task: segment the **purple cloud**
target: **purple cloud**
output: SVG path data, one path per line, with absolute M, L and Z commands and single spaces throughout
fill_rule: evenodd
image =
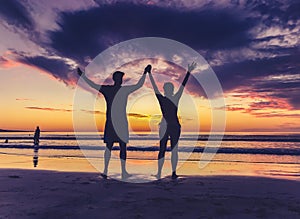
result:
M 41 51 L 18 51 L 18 48 L 7 48 L 7 50 L 16 51 L 15 60 L 28 65 L 39 68 L 67 84 L 74 84 L 78 78 L 74 73 L 75 65 L 85 66 L 87 62 L 108 47 L 122 41 L 138 37 L 162 37 L 174 39 L 186 44 L 199 51 L 209 62 L 219 78 L 225 92 L 234 90 L 245 91 L 281 99 L 286 101 L 295 109 L 300 109 L 299 86 L 299 79 L 292 81 L 287 81 L 283 79 L 269 80 L 268 77 L 283 75 L 297 75 L 300 71 L 299 35 L 300 31 L 300 5 L 299 1 L 284 1 L 260 2 L 254 1 L 240 2 L 228 1 L 212 2 L 208 4 L 198 3 L 194 1 L 178 1 L 158 3 L 156 0 L 144 2 L 136 1 L 117 3 L 113 1 L 97 1 L 88 3 L 86 7 L 79 5 L 68 11 L 66 6 L 62 11 L 55 9 L 56 13 L 47 24 L 51 23 L 55 24 L 40 29 L 42 23 L 34 16 L 36 12 L 42 13 L 41 8 L 34 8 L 33 4 L 24 4 L 14 0 L 5 0 L 0 9 L 0 15 L 4 23 L 17 33 L 24 29 L 27 39 L 39 47 Z M 191 92 L 204 93 L 192 77 L 186 86 Z M 5 63 L 9 61 L 5 56 L 0 62 Z M 30 36 L 29 29 L 34 36 Z
M 16 0 L 2 0 L 1 2 L 0 13 L 0 17 L 4 18 L 6 22 L 10 25 L 23 28 L 30 29 L 34 26 L 34 22 L 28 10 L 27 9 L 20 1 Z

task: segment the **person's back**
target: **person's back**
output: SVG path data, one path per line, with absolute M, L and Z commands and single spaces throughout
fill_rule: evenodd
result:
M 179 124 L 178 115 L 177 117 L 178 109 L 178 105 L 179 99 L 176 99 L 173 95 L 172 97 L 168 97 L 158 94 L 156 95 L 159 102 L 163 117 L 166 120 L 167 124 L 171 124 L 176 125 L 174 124 Z
M 164 84 L 164 97 L 160 92 L 158 88 L 150 71 L 149 74 L 150 80 L 159 103 L 162 113 L 163 117 L 159 127 L 160 145 L 158 157 L 158 171 L 155 176 L 160 179 L 165 156 L 166 148 L 169 137 L 171 142 L 171 146 L 172 154 L 171 152 L 172 174 L 172 178 L 176 179 L 178 177 L 176 171 L 178 160 L 178 141 L 180 136 L 181 130 L 181 126 L 179 122 L 177 114 L 178 112 L 178 107 L 179 101 L 183 93 L 183 90 L 188 80 L 191 71 L 196 67 L 196 63 L 192 63 L 191 65 L 188 65 L 188 70 L 184 79 L 178 91 L 174 95 L 174 86 L 172 83 L 168 82 Z
M 105 99 L 106 103 L 106 118 L 107 120 L 111 120 L 111 111 L 113 102 L 115 99 L 116 94 L 118 93 L 121 87 L 122 86 L 110 85 L 102 85 L 101 88 L 100 92 L 102 93 Z
M 127 120 L 126 108 L 128 99 L 128 95 L 133 92 L 140 88 L 144 83 L 147 71 L 151 71 L 151 67 L 149 64 L 145 69 L 143 74 L 137 84 L 128 86 L 122 86 L 121 87 L 124 73 L 119 71 L 113 72 L 113 77 L 114 85 L 100 85 L 96 84 L 86 77 L 84 73 L 78 68 L 77 70 L 79 75 L 93 88 L 103 94 L 106 101 L 106 120 L 104 132 L 104 141 L 106 144 L 106 148 L 104 154 L 104 169 L 103 174 L 101 174 L 102 177 L 107 178 L 108 166 L 111 155 L 111 151 L 114 143 L 118 142 L 120 146 L 120 154 L 122 173 L 122 178 L 126 178 L 131 175 L 127 173 L 125 165 L 127 153 L 126 150 L 126 144 L 128 143 L 129 139 L 128 121 Z
M 131 86 L 107 85 L 103 85 L 105 86 L 101 86 L 100 92 L 103 94 L 106 101 L 106 127 L 105 138 L 105 142 L 109 142 L 108 138 L 116 140 L 114 141 L 122 141 L 126 143 L 129 141 L 128 123 L 126 110 L 128 99 L 129 94 L 132 93 Z

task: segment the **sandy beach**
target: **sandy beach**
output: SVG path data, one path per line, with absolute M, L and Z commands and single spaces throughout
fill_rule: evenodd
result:
M 300 219 L 300 12 L 300 0 L 255 1 L 225 0 L 218 1 L 204 0 L 145 0 L 60 0 L 2 0 L 0 8 L 0 89 L 1 93 L 0 116 L 0 219 L 141 219 L 191 219 L 199 218 L 214 219 Z
M 167 177 L 159 181 L 140 184 L 126 183 L 111 179 L 105 180 L 99 177 L 99 173 L 64 172 L 41 170 L 0 169 L 0 187 L 1 191 L 0 202 L 0 218 L 300 218 L 300 182 L 298 181 L 257 177 L 241 176 L 186 176 L 174 181 Z

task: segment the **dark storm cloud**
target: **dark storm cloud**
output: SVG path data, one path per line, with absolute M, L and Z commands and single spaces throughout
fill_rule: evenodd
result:
M 76 82 L 77 78 L 77 74 L 74 74 L 74 69 L 71 65 L 66 62 L 66 60 L 55 58 L 51 58 L 43 56 L 35 56 L 31 57 L 22 55 L 18 59 L 19 62 L 35 67 L 36 67 L 41 70 L 51 74 L 53 76 L 57 79 L 62 81 L 67 84 L 73 84 Z
M 260 93 L 266 93 L 270 96 L 269 97 L 274 99 L 278 98 L 287 100 L 294 109 L 300 109 L 300 79 L 299 79 L 295 81 L 283 81 L 285 80 L 279 81 L 267 81 L 260 83 L 255 84 L 252 89 L 253 92 Z
M 292 0 L 291 6 L 290 4 L 287 10 L 287 13 L 285 13 L 285 17 L 286 15 L 289 19 L 298 20 L 300 17 L 300 12 L 299 14 L 300 8 L 300 2 L 298 0 L 294 0 L 293 2 Z
M 6 20 L 6 21 L 9 25 L 13 25 L 17 27 L 23 27 L 21 28 L 31 29 L 34 25 L 34 23 L 28 11 L 21 2 L 23 1 L 13 0 L 1 0 L 0 12 L 0 16 Z
M 210 8 L 189 10 L 181 10 L 161 7 L 122 3 L 118 4 L 107 5 L 85 11 L 69 12 L 62 12 L 59 21 L 60 30 L 48 32 L 51 40 L 51 47 L 55 49 L 60 55 L 68 57 L 78 61 L 78 63 L 84 65 L 84 57 L 93 57 L 109 46 L 122 41 L 137 37 L 155 36 L 169 38 L 185 43 L 195 49 L 214 51 L 221 49 L 226 51 L 230 54 L 231 49 L 247 47 L 260 42 L 268 42 L 275 39 L 284 41 L 284 35 L 278 35 L 265 37 L 258 39 L 252 38 L 249 30 L 259 24 L 259 20 L 255 21 L 251 18 L 251 12 L 248 11 L 248 18 L 239 15 L 242 11 L 233 13 L 225 9 Z M 226 63 L 222 65 L 213 67 L 221 83 L 225 92 L 243 86 L 253 86 L 253 80 L 264 78 L 269 75 L 278 74 L 299 74 L 300 69 L 298 60 L 300 60 L 299 49 L 291 47 L 285 48 L 278 46 L 270 46 L 266 45 L 256 49 L 257 51 L 276 55 L 262 58 L 252 59 L 247 59 L 235 62 Z M 293 12 L 297 4 L 292 4 L 284 9 L 284 5 L 276 1 L 273 5 L 269 5 L 257 3 L 248 4 L 249 8 L 266 16 L 261 22 L 267 24 L 276 18 L 282 18 L 286 21 L 297 18 L 297 14 Z M 205 94 L 197 82 L 191 78 L 188 88 L 190 92 L 201 95 Z M 294 107 L 298 107 L 298 96 L 296 92 L 289 93 L 296 96 L 285 97 Z M 279 91 L 276 96 L 284 96 L 285 91 L 283 88 L 283 94 Z M 278 89 L 278 84 L 274 84 L 270 89 Z M 286 15 L 284 11 L 291 11 L 290 15 Z
M 253 79 L 263 78 L 270 75 L 289 74 L 299 74 L 300 70 L 300 65 L 298 60 L 300 60 L 300 52 L 297 54 L 293 54 L 275 57 L 273 58 L 264 58 L 256 60 L 247 60 L 242 62 L 236 63 L 230 63 L 219 66 L 214 67 L 214 71 L 215 71 L 221 83 L 224 90 L 229 91 L 240 86 L 253 85 Z M 274 88 L 278 85 L 275 83 Z
M 205 10 L 177 10 L 170 8 L 163 8 L 155 6 L 149 6 L 124 3 L 107 5 L 85 11 L 71 12 L 62 12 L 58 24 L 61 29 L 56 31 L 50 31 L 51 46 L 61 54 L 81 61 L 83 57 L 88 56 L 93 57 L 109 46 L 116 43 L 138 37 L 163 37 L 177 40 L 190 46 L 196 49 L 220 49 L 233 48 L 248 45 L 249 39 L 247 32 L 255 23 L 251 18 L 243 19 L 235 14 L 225 10 L 215 10 L 211 9 Z
M 299 75 L 300 71 L 300 53 L 296 54 L 288 55 L 277 57 L 260 59 L 228 64 L 214 68 L 225 92 L 239 88 L 239 91 L 243 92 L 254 93 L 270 98 L 278 98 L 286 100 L 294 109 L 300 109 L 300 80 L 286 80 L 283 76 L 282 79 L 274 80 L 268 79 L 268 77 L 273 76 L 295 75 Z
M 279 103 L 274 100 L 272 101 L 262 101 L 251 103 L 250 105 L 253 111 L 254 108 L 255 109 L 271 108 L 279 108 L 281 107 Z
M 249 1 L 235 5 L 230 3 L 210 3 L 200 8 L 194 8 L 174 7 L 158 5 L 145 5 L 141 3 L 108 3 L 103 5 L 101 0 L 98 7 L 77 11 L 65 11 L 59 12 L 57 22 L 59 28 L 48 30 L 46 34 L 33 31 L 28 34 L 28 38 L 46 51 L 44 55 L 19 55 L 17 60 L 45 71 L 67 84 L 72 84 L 77 80 L 77 76 L 74 72 L 74 63 L 83 66 L 92 58 L 108 47 L 125 40 L 140 37 L 161 37 L 173 39 L 186 44 L 196 50 L 203 51 L 202 55 L 211 63 L 219 63 L 212 66 L 218 77 L 225 92 L 237 89 L 245 89 L 249 92 L 268 95 L 272 98 L 280 98 L 286 100 L 295 108 L 300 108 L 299 87 L 297 82 L 280 80 L 276 81 L 270 81 L 265 78 L 273 75 L 300 74 L 299 34 L 300 2 L 296 1 Z M 3 0 L 0 9 L 0 16 L 10 25 L 22 29 L 27 33 L 36 26 L 30 15 L 29 6 L 16 0 Z M 204 95 L 195 78 L 191 77 L 186 88 L 195 94 Z M 230 59 L 234 51 L 243 52 L 245 48 L 245 53 Z M 0 65 L 3 65 L 9 61 L 0 57 Z M 39 33 L 49 39 L 41 40 Z M 250 55 L 258 53 L 257 57 Z M 217 55 L 223 53 L 221 58 Z M 73 61 L 72 67 L 69 61 Z M 221 8 L 222 4 L 227 6 Z
M 276 0 L 272 1 L 249 1 L 246 3 L 246 7 L 252 9 L 250 10 L 258 12 L 263 15 L 264 15 L 266 21 L 268 25 L 272 25 L 275 20 L 276 23 L 280 23 L 286 25 L 286 23 L 290 20 L 298 20 L 300 17 L 299 10 L 300 12 L 300 2 L 297 0 L 283 1 L 279 0 Z M 276 18 L 280 18 L 281 19 L 276 19 Z

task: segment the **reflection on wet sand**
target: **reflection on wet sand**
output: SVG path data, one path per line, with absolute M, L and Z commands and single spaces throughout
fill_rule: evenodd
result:
M 34 150 L 33 163 L 34 167 L 37 167 L 38 163 L 38 157 L 39 145 L 34 145 Z

